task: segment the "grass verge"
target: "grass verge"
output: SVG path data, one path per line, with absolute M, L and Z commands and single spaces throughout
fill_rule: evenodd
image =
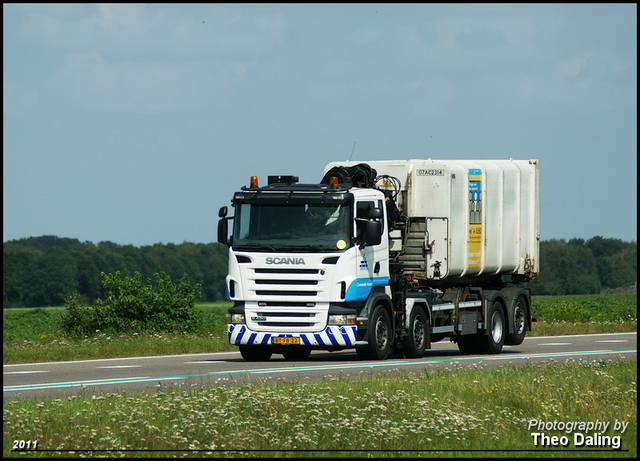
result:
M 530 365 L 520 368 L 457 368 L 447 372 L 401 373 L 366 379 L 325 378 L 322 382 L 306 382 L 226 386 L 223 379 L 218 386 L 185 389 L 159 388 L 157 392 L 131 395 L 110 394 L 93 398 L 75 397 L 37 401 L 18 400 L 3 405 L 3 457 L 65 457 L 69 456 L 146 457 L 204 456 L 211 457 L 460 457 L 637 457 L 637 362 L 596 361 L 565 364 Z M 556 423 L 609 423 L 595 430 L 577 427 L 570 432 L 553 428 L 540 430 L 538 424 Z M 541 432 L 548 437 L 567 437 L 565 445 L 545 446 L 535 445 L 533 434 Z M 37 441 L 38 452 L 11 452 L 14 440 Z M 599 433 L 599 446 L 579 444 Z

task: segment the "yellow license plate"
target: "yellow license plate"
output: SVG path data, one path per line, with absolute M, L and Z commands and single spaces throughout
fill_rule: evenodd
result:
M 286 345 L 300 345 L 300 338 L 298 337 L 272 337 L 272 342 L 273 344 Z

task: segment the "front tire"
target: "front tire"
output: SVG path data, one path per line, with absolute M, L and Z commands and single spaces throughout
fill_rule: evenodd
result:
M 369 323 L 369 328 L 367 332 L 368 345 L 364 348 L 356 349 L 359 358 L 366 359 L 383 360 L 387 358 L 391 347 L 392 339 L 392 328 L 390 318 L 386 309 L 379 304 L 374 310 Z
M 286 346 L 282 353 L 285 359 L 291 361 L 301 361 L 305 360 L 309 357 L 311 352 L 311 348 L 307 347 L 297 346 Z
M 239 346 L 240 352 L 243 358 L 247 361 L 251 362 L 264 361 L 268 361 L 271 357 L 273 352 L 270 347 L 260 346 Z

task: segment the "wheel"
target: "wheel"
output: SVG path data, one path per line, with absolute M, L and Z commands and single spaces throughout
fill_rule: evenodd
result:
M 299 361 L 306 360 L 309 356 L 311 352 L 311 348 L 307 347 L 287 346 L 282 350 L 282 354 L 286 360 Z
M 356 348 L 356 352 L 359 359 L 362 360 L 367 360 L 371 358 L 371 355 L 368 348 L 367 348 L 361 347 L 363 348 Z
M 384 360 L 388 356 L 392 340 L 392 330 L 390 318 L 386 309 L 378 304 L 374 310 L 369 323 L 369 328 L 367 332 L 368 344 L 365 348 L 360 348 L 356 349 L 359 358 L 366 359 Z
M 526 333 L 526 300 L 524 296 L 520 296 L 515 304 L 513 312 L 513 333 L 507 335 L 505 343 L 511 345 L 520 345 L 524 340 Z
M 476 353 L 482 353 L 483 350 L 478 340 L 482 337 L 475 335 L 466 335 L 458 338 L 457 344 L 460 352 L 464 355 L 468 355 Z
M 241 355 L 245 360 L 250 362 L 261 361 L 265 361 L 269 360 L 273 352 L 270 347 L 252 346 L 239 346 Z
M 502 306 L 499 301 L 495 301 L 489 310 L 488 314 L 487 327 L 489 330 L 489 334 L 482 336 L 485 342 L 484 347 L 486 353 L 491 353 L 496 354 L 501 351 L 505 340 L 505 320 Z
M 422 357 L 427 346 L 428 336 L 428 330 L 429 326 L 427 322 L 427 317 L 423 307 L 414 305 L 410 318 L 408 336 L 403 345 L 403 349 L 405 357 L 410 358 L 418 358 Z

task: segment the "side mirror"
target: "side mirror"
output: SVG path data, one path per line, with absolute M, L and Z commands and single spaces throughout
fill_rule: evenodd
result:
M 218 231 L 217 229 L 218 237 L 218 242 L 226 245 L 230 246 L 228 234 L 228 220 L 234 218 L 227 218 L 228 210 L 228 206 L 224 206 L 219 209 L 218 216 L 221 218 L 218 223 Z
M 226 245 L 229 246 L 228 231 L 228 219 L 224 217 L 221 217 L 223 218 L 219 220 L 217 234 L 218 232 L 218 242 Z
M 364 239 L 366 245 L 377 245 L 381 243 L 382 239 L 382 221 L 369 221 L 366 223 Z
M 371 208 L 369 211 L 369 219 L 382 219 L 383 215 L 382 210 L 381 208 Z
M 364 241 L 360 248 L 362 248 L 366 245 L 377 245 L 381 243 L 382 239 L 383 222 L 381 220 L 383 217 L 383 213 L 381 208 L 373 208 L 369 210 L 369 221 L 366 222 L 364 234 Z

